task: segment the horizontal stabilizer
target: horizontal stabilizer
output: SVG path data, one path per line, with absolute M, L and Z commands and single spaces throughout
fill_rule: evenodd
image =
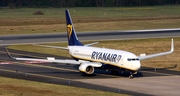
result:
M 83 45 L 86 46 L 90 46 L 100 43 L 98 42 L 94 42 L 89 44 Z
M 66 50 L 70 50 L 66 47 L 53 46 L 43 45 L 39 45 L 33 44 L 36 46 L 46 47 L 51 48 L 61 49 Z

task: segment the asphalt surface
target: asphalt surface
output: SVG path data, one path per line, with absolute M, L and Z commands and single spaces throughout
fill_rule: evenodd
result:
M 167 78 L 171 78 L 176 81 L 173 81 L 178 83 L 180 78 L 180 72 L 168 70 L 166 69 L 172 69 L 173 67 L 172 68 L 162 69 L 158 69 L 142 67 L 141 71 L 136 75 L 134 79 L 130 80 L 128 77 L 130 73 L 122 73 L 124 74 L 119 73 L 119 75 L 111 75 L 109 71 L 104 70 L 100 69 L 96 69 L 96 74 L 89 76 L 83 75 L 77 70 L 78 66 L 74 65 L 58 64 L 49 63 L 45 62 L 38 62 L 20 61 L 16 61 L 9 57 L 6 52 L 4 47 L 0 47 L 0 76 L 15 78 L 29 80 L 43 82 L 73 86 L 85 88 L 115 92 L 123 93 L 138 96 L 145 96 L 160 95 L 164 95 L 164 93 L 156 93 L 158 92 L 150 93 L 154 91 L 153 90 L 148 88 L 154 87 L 156 85 L 157 87 L 159 83 L 162 84 L 162 81 L 157 81 L 160 80 L 164 80 L 163 77 Z M 53 57 L 57 58 L 66 59 L 66 57 L 59 57 L 51 55 L 28 52 L 13 50 L 9 50 L 9 51 L 13 57 L 23 57 L 40 58 Z M 179 78 L 174 79 L 168 76 L 178 76 Z M 169 88 L 173 87 L 174 89 L 175 84 L 171 85 L 168 85 L 168 89 Z M 165 86 L 170 83 L 165 82 L 164 81 L 163 86 Z M 173 95 L 175 96 L 177 95 L 179 91 L 175 90 L 176 94 Z M 176 86 L 175 88 L 180 89 L 180 84 L 178 87 L 176 84 L 177 88 Z M 157 80 L 152 82 L 153 79 L 157 79 Z M 147 88 L 148 92 L 144 92 Z M 144 84 L 145 82 L 146 86 L 140 84 Z M 153 83 L 149 85 L 148 84 L 148 83 Z M 167 92 L 165 91 L 163 90 L 163 92 Z M 159 79 L 156 78 L 161 78 Z M 173 94 L 168 94 L 171 95 Z
M 178 28 L 176 29 L 165 29 L 147 30 L 136 30 L 122 31 L 118 31 L 100 32 L 77 32 L 77 37 L 78 35 L 79 40 L 83 41 L 88 40 L 107 40 L 122 39 L 126 39 L 143 38 L 153 38 L 158 37 L 156 38 L 163 37 L 175 37 L 180 36 L 180 29 Z M 32 34 L 22 35 L 4 36 L 0 36 L 0 46 L 7 45 L 18 44 L 31 43 L 41 43 L 54 42 L 58 42 L 67 41 L 67 36 L 66 31 L 65 33 L 61 33 L 43 34 Z
M 77 70 L 78 66 L 72 65 L 60 64 L 56 64 L 44 62 L 15 61 L 9 58 L 7 54 L 3 45 L 15 44 L 20 43 L 35 43 L 33 42 L 42 43 L 53 42 L 66 41 L 66 34 L 62 34 L 58 35 L 59 34 L 35 35 L 28 35 L 6 36 L 0 36 L 0 44 L 2 45 L 0 48 L 0 76 L 29 80 L 43 82 L 73 86 L 93 89 L 100 90 L 115 92 L 123 93 L 138 96 L 153 96 L 155 95 L 160 96 L 164 95 L 179 96 L 180 92 L 179 93 L 180 85 L 180 72 L 176 71 L 168 70 L 166 69 L 171 69 L 175 67 L 162 69 L 149 68 L 143 67 L 140 71 L 135 77 L 134 79 L 128 79 L 129 73 L 125 73 L 117 75 L 111 75 L 109 71 L 98 69 L 94 70 L 96 74 L 89 76 L 83 75 Z M 102 32 L 92 33 L 79 33 L 77 37 L 81 40 L 94 40 L 117 39 L 121 39 L 144 38 L 167 37 L 175 37 L 180 36 L 180 29 L 171 29 L 167 30 L 145 30 L 129 32 L 128 31 L 124 32 L 110 32 L 112 33 L 107 32 L 101 33 Z M 39 58 L 54 57 L 63 59 L 67 59 L 64 57 L 59 57 L 51 55 L 26 52 L 22 51 L 13 50 L 9 50 L 12 56 L 19 57 L 26 57 Z

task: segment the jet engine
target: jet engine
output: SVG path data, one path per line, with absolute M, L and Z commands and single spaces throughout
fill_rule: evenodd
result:
M 95 62 L 85 62 L 81 63 L 81 65 L 79 67 L 79 71 L 87 74 L 93 74 L 94 72 L 94 67 L 101 67 L 103 65 L 101 63 Z

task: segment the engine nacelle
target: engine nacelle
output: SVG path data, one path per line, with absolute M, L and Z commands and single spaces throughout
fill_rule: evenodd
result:
M 79 67 L 79 71 L 87 74 L 93 74 L 94 72 L 94 67 L 101 67 L 103 65 L 101 63 L 95 62 L 85 62 L 81 63 L 81 65 Z

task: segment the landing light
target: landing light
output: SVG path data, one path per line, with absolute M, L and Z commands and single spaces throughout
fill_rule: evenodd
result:
M 53 57 L 47 57 L 47 60 L 55 60 L 55 58 Z

